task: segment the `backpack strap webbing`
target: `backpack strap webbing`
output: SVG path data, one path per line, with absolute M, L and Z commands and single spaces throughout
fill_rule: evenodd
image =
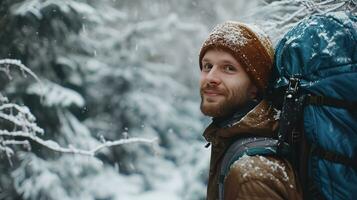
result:
M 343 108 L 354 111 L 357 110 L 357 102 L 355 101 L 351 101 L 343 100 L 335 98 L 323 96 L 315 95 L 308 94 L 305 99 L 305 103 L 308 104 L 322 106 L 330 106 L 334 107 Z
M 333 152 L 325 149 L 321 147 L 314 143 L 311 144 L 311 151 L 312 155 L 314 155 L 331 162 L 342 164 L 350 167 L 357 170 L 357 158 L 350 158 L 344 155 Z M 307 104 L 313 105 L 324 106 L 329 106 L 348 109 L 348 110 L 355 111 L 357 110 L 357 102 L 343 100 L 324 96 L 312 95 L 310 94 L 305 97 L 305 105 Z
M 218 182 L 219 196 L 218 200 L 224 200 L 224 181 L 230 169 L 231 165 L 245 155 L 251 156 L 258 155 L 277 155 L 277 150 L 278 140 L 270 138 L 264 137 L 249 137 L 245 138 L 239 139 L 232 143 L 226 152 L 222 160 L 221 169 L 220 167 Z
M 331 162 L 342 164 L 350 167 L 356 170 L 357 170 L 357 158 L 350 158 L 344 155 L 330 151 L 327 150 L 315 144 L 311 144 L 311 151 L 312 155 L 314 155 Z

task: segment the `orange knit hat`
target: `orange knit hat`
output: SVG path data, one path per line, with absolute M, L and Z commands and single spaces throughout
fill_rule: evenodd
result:
M 229 21 L 215 27 L 203 44 L 199 56 L 199 65 L 202 70 L 202 59 L 207 50 L 212 48 L 216 48 L 229 51 L 238 62 L 243 66 L 253 82 L 258 88 L 262 95 L 264 94 L 266 89 L 271 72 L 272 64 L 273 66 L 274 50 L 271 41 L 265 33 L 258 28 L 254 26 L 238 22 Z

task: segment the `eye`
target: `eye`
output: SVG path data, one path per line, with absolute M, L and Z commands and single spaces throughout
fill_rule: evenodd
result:
M 202 69 L 202 71 L 206 71 L 204 72 L 210 71 L 213 66 L 212 64 L 208 63 L 204 63 Z
M 230 65 L 225 65 L 223 68 L 224 71 L 230 73 L 237 71 L 237 70 L 234 66 Z

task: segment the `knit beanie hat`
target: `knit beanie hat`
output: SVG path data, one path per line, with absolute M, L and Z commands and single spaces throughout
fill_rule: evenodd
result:
M 238 22 L 229 21 L 215 27 L 203 44 L 199 56 L 199 65 L 202 70 L 202 58 L 209 49 L 220 49 L 228 51 L 242 66 L 245 70 L 253 82 L 258 88 L 260 94 L 264 94 L 267 86 L 269 77 L 271 73 L 271 69 L 273 64 L 274 50 L 271 42 L 267 35 L 260 29 L 254 26 Z

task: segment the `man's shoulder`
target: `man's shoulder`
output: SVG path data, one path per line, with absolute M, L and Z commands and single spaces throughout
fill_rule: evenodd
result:
M 253 197 L 256 199 L 295 199 L 293 200 L 301 199 L 300 188 L 295 178 L 295 175 L 289 163 L 285 159 L 269 156 L 244 156 L 232 164 L 224 184 L 225 191 L 224 192 L 226 199 L 253 199 Z

